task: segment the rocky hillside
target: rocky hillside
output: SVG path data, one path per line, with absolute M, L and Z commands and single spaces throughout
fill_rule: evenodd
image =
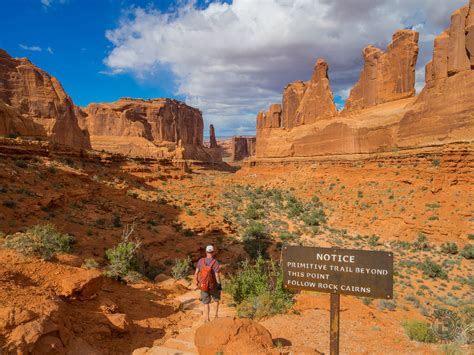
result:
M 474 92 L 473 88 L 474 76 L 474 4 L 471 0 L 470 4 L 452 14 L 450 28 L 435 39 L 433 59 L 426 67 L 426 85 L 419 96 L 415 98 L 415 70 L 418 53 L 418 33 L 411 30 L 401 30 L 396 32 L 386 51 L 370 46 L 363 50 L 364 66 L 359 80 L 351 91 L 343 111 L 337 112 L 335 107 L 327 73 L 327 65 L 322 58 L 318 60 L 312 77 L 308 82 L 296 81 L 284 88 L 282 104 L 272 104 L 267 112 L 257 114 L 257 131 L 256 158 L 289 158 L 325 155 L 371 153 L 444 144 L 451 142 L 470 141 L 474 138 Z
M 58 80 L 34 65 L 26 58 L 17 59 L 13 58 L 5 51 L 0 48 L 0 103 L 7 104 L 7 108 L 2 108 L 0 112 L 3 123 L 1 134 L 14 134 L 47 136 L 53 141 L 59 143 L 81 148 L 89 149 L 91 148 L 88 132 L 80 129 L 74 110 L 74 104 L 61 85 Z M 24 118 L 19 118 L 20 114 Z

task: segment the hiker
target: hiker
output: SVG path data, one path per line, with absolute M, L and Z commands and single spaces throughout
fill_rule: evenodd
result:
M 213 245 L 208 245 L 206 248 L 206 257 L 201 258 L 197 263 L 195 274 L 195 277 L 197 285 L 201 291 L 201 300 L 204 306 L 205 315 L 207 316 L 206 321 L 210 321 L 210 307 L 211 297 L 216 303 L 215 318 L 218 318 L 219 303 L 222 289 L 221 285 L 220 274 L 221 268 L 219 262 L 214 257 L 215 251 Z

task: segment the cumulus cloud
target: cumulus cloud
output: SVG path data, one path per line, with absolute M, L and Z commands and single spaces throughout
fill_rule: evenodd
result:
M 142 80 L 163 80 L 160 74 L 165 70 L 170 71 L 175 81 L 166 85 L 175 87 L 175 94 L 185 96 L 187 103 L 202 109 L 206 123 L 214 123 L 218 134 L 254 133 L 256 112 L 267 108 L 270 103 L 280 101 L 283 87 L 292 80 L 308 80 L 317 57 L 324 57 L 329 62 L 331 83 L 335 95 L 345 99 L 350 89 L 357 80 L 362 66 L 361 49 L 370 43 L 385 49 L 394 31 L 401 28 L 413 28 L 420 31 L 420 47 L 418 89 L 423 81 L 421 69 L 430 58 L 434 36 L 448 26 L 451 11 L 466 4 L 466 0 L 263 0 L 234 0 L 231 4 L 219 1 L 211 2 L 205 6 L 198 6 L 195 1 L 180 1 L 178 6 L 169 13 L 150 8 L 129 8 L 124 14 L 117 27 L 107 32 L 106 36 L 114 47 L 104 61 L 110 73 L 131 73 Z

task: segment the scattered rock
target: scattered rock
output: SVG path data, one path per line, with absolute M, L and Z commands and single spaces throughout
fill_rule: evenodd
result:
M 112 330 L 118 333 L 123 334 L 130 332 L 131 323 L 127 315 L 122 313 L 118 313 L 114 314 L 106 314 L 107 319 L 109 320 L 112 326 Z
M 93 298 L 101 288 L 103 280 L 103 276 L 99 271 L 95 270 L 80 270 L 80 271 L 62 279 L 60 285 L 60 290 L 59 295 L 66 297 L 76 297 L 83 300 Z
M 4 307 L 0 309 L 0 332 L 17 327 L 17 326 L 34 320 L 38 316 L 34 312 L 18 307 Z

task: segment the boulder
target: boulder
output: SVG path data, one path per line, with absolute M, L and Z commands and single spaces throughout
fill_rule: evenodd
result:
M 74 105 L 71 99 L 66 93 L 58 80 L 34 65 L 26 58 L 16 59 L 0 48 L 0 101 L 10 106 L 20 115 L 29 118 L 28 123 L 23 123 L 30 127 L 26 131 L 27 135 L 46 135 L 53 141 L 75 147 L 89 149 L 91 148 L 88 132 L 79 127 L 78 120 L 74 110 Z M 16 130 L 18 128 L 7 126 Z M 31 125 L 32 120 L 36 125 Z M 14 131 L 9 133 L 18 133 Z
M 351 91 L 344 108 L 344 112 L 348 112 L 367 108 L 384 103 L 405 98 L 415 96 L 415 68 L 419 50 L 418 43 L 419 36 L 418 32 L 411 30 L 399 30 L 393 36 L 392 41 L 385 52 L 373 46 L 368 46 L 363 50 L 364 66 L 359 80 Z
M 69 276 L 62 278 L 59 286 L 59 290 L 58 295 L 66 297 L 76 297 L 83 300 L 86 299 L 90 299 L 96 296 L 96 295 L 101 288 L 103 280 L 103 276 L 99 271 L 95 270 L 77 270 L 79 271 Z
M 0 333 L 5 331 L 16 327 L 20 325 L 31 321 L 38 317 L 33 311 L 21 308 L 22 307 L 2 307 L 0 310 Z
M 127 315 L 122 313 L 116 313 L 112 314 L 106 314 L 106 316 L 109 321 L 110 322 L 112 331 L 121 334 L 129 333 L 130 331 L 131 323 Z
M 213 354 L 221 352 L 227 355 L 238 354 L 266 354 L 270 353 L 273 346 L 272 338 L 270 332 L 260 324 L 248 319 L 240 319 L 222 318 L 204 324 L 196 330 L 195 339 L 195 344 L 200 354 Z

